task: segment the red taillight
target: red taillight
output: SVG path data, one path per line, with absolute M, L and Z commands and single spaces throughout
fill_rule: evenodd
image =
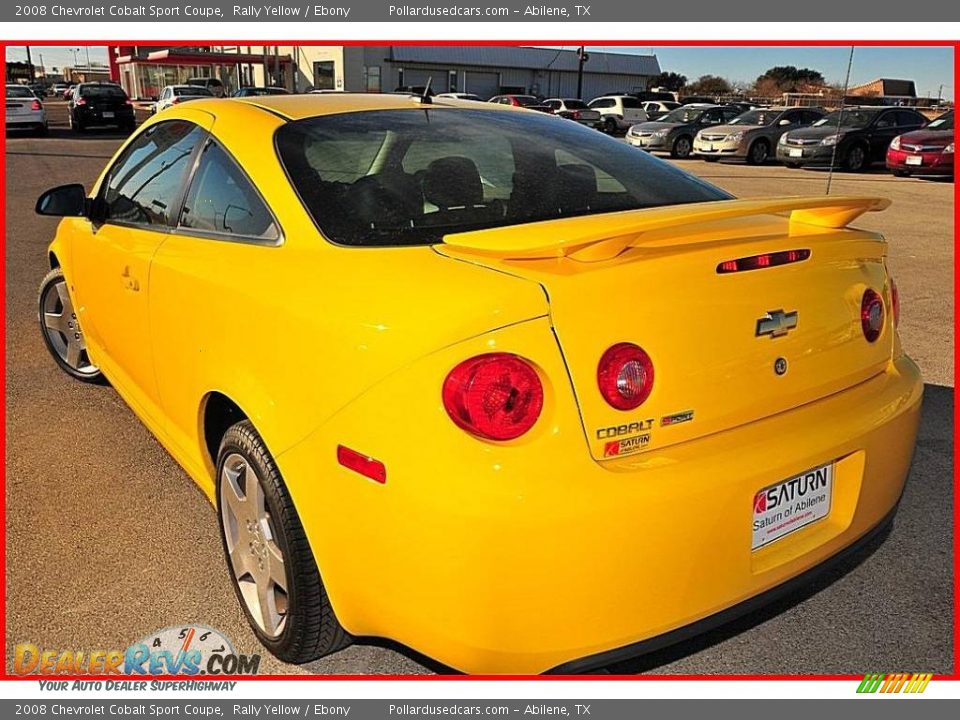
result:
M 579 111 L 574 111 L 573 114 L 573 119 L 578 120 L 580 119 L 581 115 Z
M 862 329 L 865 337 L 868 342 L 873 342 L 878 339 L 882 331 L 885 313 L 882 298 L 878 293 L 871 289 L 867 289 L 864 293 L 861 304 L 861 319 Z
M 609 348 L 602 356 L 597 371 L 597 379 L 600 392 L 609 404 L 618 410 L 628 410 L 636 408 L 648 398 L 653 387 L 654 375 L 653 363 L 645 351 L 631 343 L 619 343 Z
M 85 98 L 81 97 L 77 97 L 75 100 L 75 105 L 81 106 L 86 104 L 86 102 Z
M 132 100 L 128 99 L 126 101 L 125 99 L 125 104 L 129 106 L 133 106 L 133 104 Z
M 899 291 L 895 281 L 891 276 L 890 281 L 891 303 L 895 328 L 899 325 L 900 315 L 900 300 Z
M 519 437 L 531 429 L 539 417 L 543 404 L 543 388 L 536 371 L 527 361 L 515 355 L 504 353 L 493 353 L 476 356 L 459 364 L 446 377 L 442 390 L 443 405 L 455 424 L 474 435 L 491 440 L 509 440 Z
M 383 463 L 363 454 L 342 445 L 338 445 L 337 452 L 337 457 L 339 464 L 379 483 L 386 484 L 386 470 Z
M 33 100 L 31 104 L 31 110 L 34 111 L 39 111 L 43 108 L 39 100 Z
M 180 102 L 181 101 L 180 97 L 173 97 L 171 100 L 171 104 L 176 104 Z

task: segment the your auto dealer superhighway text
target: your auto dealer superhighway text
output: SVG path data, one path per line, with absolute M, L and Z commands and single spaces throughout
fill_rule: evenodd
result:
M 307 5 L 306 7 L 278 5 L 234 5 L 229 9 L 188 4 L 183 6 L 163 7 L 155 5 L 124 6 L 116 5 L 89 5 L 77 7 L 67 7 L 53 3 L 50 7 L 50 14 L 55 17 L 76 18 L 102 17 L 157 18 L 183 18 L 190 17 L 213 18 L 238 17 L 292 17 L 313 15 L 319 17 L 349 17 L 351 7 L 339 7 L 320 5 Z

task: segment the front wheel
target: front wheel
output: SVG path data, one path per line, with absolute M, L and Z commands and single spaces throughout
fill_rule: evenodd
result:
M 761 139 L 754 142 L 750 147 L 747 156 L 747 163 L 751 165 L 762 165 L 768 159 L 770 152 L 769 144 L 766 141 Z
M 84 382 L 98 383 L 103 381 L 102 373 L 91 361 L 88 354 L 84 336 L 74 308 L 62 270 L 56 267 L 46 275 L 41 284 L 38 299 L 38 313 L 41 335 L 48 350 L 60 368 L 69 375 Z
M 867 158 L 865 148 L 861 145 L 854 145 L 848 149 L 844 159 L 844 169 L 850 172 L 860 172 L 865 168 Z
M 221 441 L 217 463 L 217 486 L 218 514 L 223 547 L 235 591 L 250 625 L 261 642 L 281 660 L 292 663 L 305 663 L 350 645 L 351 637 L 338 622 L 328 598 L 313 555 L 293 503 L 273 459 L 260 436 L 249 421 L 242 421 L 229 428 Z
M 673 158 L 686 159 L 690 157 L 692 149 L 692 143 L 690 138 L 686 136 L 683 136 L 674 141 L 670 154 Z

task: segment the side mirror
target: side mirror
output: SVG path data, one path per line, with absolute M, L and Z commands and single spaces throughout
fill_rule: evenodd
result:
M 88 203 L 84 187 L 79 184 L 69 184 L 56 187 L 46 191 L 38 198 L 35 208 L 35 212 L 41 215 L 61 217 L 82 217 L 87 215 L 88 209 Z
M 778 123 L 779 126 L 786 126 L 791 124 L 791 121 L 788 119 L 781 119 Z

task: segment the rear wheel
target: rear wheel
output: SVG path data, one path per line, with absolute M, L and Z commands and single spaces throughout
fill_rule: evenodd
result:
M 34 131 L 35 135 L 42 137 L 48 135 L 48 124 L 44 123 L 37 126 Z
M 608 116 L 603 121 L 602 128 L 604 132 L 610 135 L 615 135 L 617 132 L 617 124 L 615 119 Z
M 224 552 L 236 593 L 250 625 L 262 643 L 281 660 L 293 663 L 304 663 L 350 645 L 351 637 L 337 621 L 323 585 L 316 563 L 295 508 L 273 459 L 251 422 L 244 420 L 228 429 L 220 444 L 217 465 L 217 488 L 218 514 Z
M 82 330 L 75 311 L 62 270 L 56 267 L 46 275 L 40 286 L 38 301 L 38 314 L 41 333 L 46 347 L 60 368 L 69 375 L 81 381 L 95 383 L 103 381 L 102 373 L 90 360 Z
M 899 170 L 895 169 L 892 172 L 893 175 L 897 177 L 909 177 L 910 173 L 903 170 Z
M 692 149 L 692 142 L 690 137 L 686 136 L 681 136 L 675 140 L 671 149 L 671 156 L 675 158 L 686 159 L 690 157 Z
M 748 150 L 747 159 L 748 164 L 753 165 L 761 165 L 768 159 L 770 152 L 769 144 L 763 139 L 759 139 L 752 144 Z

